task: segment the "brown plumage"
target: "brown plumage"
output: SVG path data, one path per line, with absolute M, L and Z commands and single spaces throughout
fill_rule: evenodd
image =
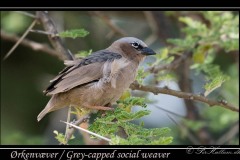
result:
M 64 62 L 67 67 L 56 76 L 51 82 L 50 86 L 44 91 L 46 95 L 52 96 L 48 103 L 41 113 L 38 115 L 37 120 L 39 121 L 49 112 L 60 109 L 67 106 L 83 107 L 101 110 L 108 110 L 112 108 L 105 107 L 117 101 L 125 90 L 126 90 L 135 79 L 135 78 L 139 64 L 146 56 L 155 54 L 155 52 L 149 48 L 145 43 L 138 39 L 133 37 L 125 37 L 116 41 L 109 47 L 104 50 L 98 51 L 81 60 L 68 61 Z

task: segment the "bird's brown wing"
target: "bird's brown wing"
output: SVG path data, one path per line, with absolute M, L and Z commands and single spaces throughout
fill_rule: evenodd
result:
M 102 50 L 97 52 L 96 52 L 85 58 L 77 63 L 68 63 L 71 65 L 69 65 L 62 71 L 54 79 L 50 81 L 51 83 L 49 87 L 44 91 L 46 95 L 53 95 L 58 93 L 65 92 L 77 86 L 85 85 L 94 82 L 98 81 L 103 76 L 102 69 L 103 65 L 106 61 L 110 61 L 110 62 L 116 59 L 120 59 L 122 57 L 120 54 L 107 51 L 108 50 Z

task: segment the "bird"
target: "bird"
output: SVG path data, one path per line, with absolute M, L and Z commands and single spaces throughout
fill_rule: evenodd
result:
M 55 78 L 50 81 L 50 85 L 43 91 L 46 96 L 51 96 L 50 100 L 42 111 L 41 111 L 37 117 L 38 122 L 48 113 L 69 106 L 92 109 L 90 110 L 112 110 L 111 105 L 119 99 L 125 90 L 129 88 L 130 84 L 134 82 L 137 72 L 140 63 L 144 60 L 146 56 L 157 54 L 141 40 L 134 37 L 123 37 L 113 42 L 108 48 L 94 52 L 85 58 L 65 61 L 66 66 Z

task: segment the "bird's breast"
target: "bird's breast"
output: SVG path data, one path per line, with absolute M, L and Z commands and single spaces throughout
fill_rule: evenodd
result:
M 136 63 L 134 63 L 131 61 L 121 58 L 123 59 L 116 60 L 111 63 L 111 68 L 109 76 L 108 74 L 107 76 L 110 81 L 109 81 L 111 88 L 117 89 L 120 90 L 124 90 L 129 87 L 130 84 L 134 81 L 136 74 L 138 66 Z
M 103 76 L 99 81 L 86 85 L 86 89 L 83 94 L 82 98 L 85 103 L 93 105 L 105 105 L 109 103 L 113 103 L 117 101 L 125 90 L 126 90 L 135 79 L 136 74 L 138 66 L 138 64 L 137 63 L 133 63 L 130 61 L 124 59 L 122 60 L 115 60 L 111 62 L 107 62 L 104 64 L 102 72 L 103 72 Z

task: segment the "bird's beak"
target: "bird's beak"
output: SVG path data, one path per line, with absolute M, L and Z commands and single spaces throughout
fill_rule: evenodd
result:
M 145 47 L 141 49 L 141 54 L 148 56 L 149 55 L 155 55 L 156 53 L 151 49 L 147 47 Z

